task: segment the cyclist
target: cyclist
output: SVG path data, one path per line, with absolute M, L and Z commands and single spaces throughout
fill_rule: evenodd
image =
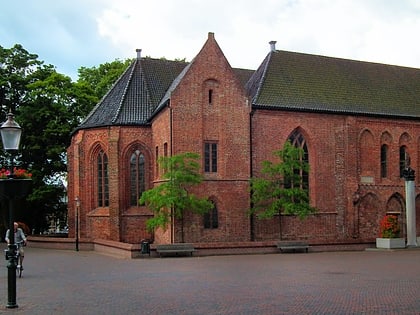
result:
M 27 240 L 25 235 L 22 229 L 18 227 L 20 225 L 16 222 L 14 222 L 14 238 L 15 244 L 19 244 L 17 250 L 19 250 L 20 258 L 20 262 L 18 262 L 18 264 L 17 268 L 23 268 L 24 251 L 22 245 L 26 245 Z M 6 232 L 6 234 L 5 239 L 8 245 L 10 243 L 9 236 L 9 228 Z

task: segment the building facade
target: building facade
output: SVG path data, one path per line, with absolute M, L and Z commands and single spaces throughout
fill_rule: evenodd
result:
M 203 243 L 263 241 L 285 239 L 303 239 L 313 244 L 373 243 L 379 232 L 379 221 L 388 213 L 398 214 L 403 231 L 405 220 L 405 182 L 401 175 L 407 160 L 418 174 L 420 166 L 420 69 L 401 67 L 276 50 L 274 42 L 270 42 L 270 51 L 256 71 L 231 68 L 212 32 L 201 50 L 190 63 L 141 57 L 141 50 L 131 65 L 75 131 L 68 152 L 70 237 L 75 235 L 75 217 L 79 220 L 81 238 L 111 240 L 128 243 L 137 243 L 147 238 L 159 243 L 187 242 Z M 304 149 L 310 168 L 307 179 L 311 204 L 319 211 L 304 220 L 284 214 L 268 220 L 261 220 L 249 215 L 250 203 L 249 179 L 259 175 L 264 160 L 274 161 L 273 152 L 282 148 L 287 139 Z M 160 230 L 151 235 L 146 231 L 145 223 L 154 213 L 137 202 L 142 192 L 160 183 L 162 172 L 157 163 L 159 156 L 170 156 L 185 152 L 200 153 L 204 181 L 191 192 L 201 197 L 207 197 L 216 205 L 212 212 L 204 216 L 187 212 L 182 220 L 174 220 L 166 231 Z M 420 191 L 416 189 L 417 235 L 420 235 Z M 81 201 L 77 208 L 75 198 Z M 416 187 L 420 179 L 416 177 Z

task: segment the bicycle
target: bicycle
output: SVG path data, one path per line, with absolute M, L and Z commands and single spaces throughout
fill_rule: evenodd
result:
M 16 243 L 16 261 L 17 265 L 16 270 L 18 277 L 21 278 L 23 270 L 22 257 L 20 253 L 20 248 L 25 246 L 25 242 L 21 241 Z
M 21 242 L 17 242 L 15 245 L 15 261 L 17 264 L 16 269 L 17 275 L 20 279 L 22 276 L 23 269 L 22 262 L 22 258 L 20 252 L 20 248 L 26 245 L 25 244 L 22 240 Z M 6 260 L 9 260 L 9 250 L 7 249 L 4 250 Z

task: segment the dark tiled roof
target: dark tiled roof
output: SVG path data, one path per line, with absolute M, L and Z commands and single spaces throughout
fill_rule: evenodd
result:
M 252 70 L 235 68 L 233 70 L 235 74 L 243 86 L 247 83 L 255 71 L 256 70 Z
M 165 103 L 170 97 L 170 93 L 177 85 L 187 70 L 190 64 L 182 61 L 173 61 L 162 59 L 143 58 L 135 59 L 132 63 L 103 98 L 95 107 L 76 130 L 81 129 L 118 125 L 145 125 L 149 124 L 151 118 Z M 244 84 L 251 76 L 254 71 L 242 69 L 234 69 L 240 81 Z
M 155 114 L 161 110 L 171 98 L 171 94 L 175 89 L 184 77 L 188 71 L 189 67 L 190 68 L 193 61 L 192 62 L 188 64 L 172 82 L 171 84 L 164 95 L 155 111 Z
M 257 70 L 233 69 L 239 80 L 244 86 L 252 100 L 253 108 L 258 108 L 321 112 L 420 118 L 420 69 L 402 67 L 283 51 L 274 51 L 269 53 Z M 76 130 L 80 129 L 118 125 L 147 125 L 155 113 L 159 111 L 170 97 L 171 92 L 183 77 L 190 64 L 185 62 L 146 58 L 141 58 L 134 61 L 122 75 Z
M 143 58 L 141 59 L 135 59 L 132 63 L 116 82 L 110 90 L 85 119 L 77 129 L 81 129 L 117 125 L 143 125 L 148 124 L 149 119 L 167 90 L 173 81 L 178 75 L 189 63 L 177 61 L 170 61 L 161 59 Z
M 411 68 L 365 62 L 283 51 L 274 51 L 269 54 L 247 84 L 246 87 L 255 108 L 264 108 L 343 113 L 354 114 L 396 116 L 414 118 L 420 118 L 420 69 Z

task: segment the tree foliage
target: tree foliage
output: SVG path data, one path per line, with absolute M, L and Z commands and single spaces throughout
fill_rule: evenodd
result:
M 189 210 L 195 213 L 203 214 L 213 208 L 212 202 L 205 198 L 200 198 L 189 192 L 190 188 L 202 182 L 202 177 L 199 171 L 198 154 L 188 152 L 170 157 L 161 157 L 158 162 L 161 168 L 165 173 L 163 174 L 164 182 L 143 193 L 140 199 L 140 204 L 145 204 L 154 212 L 155 216 L 147 221 L 147 227 L 150 232 L 159 227 L 166 229 L 168 225 L 171 221 L 172 215 L 177 219 L 181 219 L 185 211 Z
M 66 163 L 66 150 L 70 143 L 72 131 L 89 112 L 98 100 L 89 85 L 82 83 L 75 83 L 67 76 L 57 73 L 54 66 L 45 64 L 39 60 L 37 55 L 29 53 L 20 44 L 8 49 L 0 46 L 0 105 L 2 111 L 0 115 L 4 122 L 6 113 L 10 110 L 15 114 L 15 119 L 23 129 L 20 150 L 15 162 L 19 168 L 29 169 L 33 175 L 33 192 L 28 198 L 26 203 L 17 210 L 17 219 L 25 222 L 34 230 L 38 232 L 47 228 L 48 219 L 59 219 L 65 223 L 67 206 L 65 201 L 66 193 L 65 181 L 67 168 Z M 0 156 L 1 167 L 8 168 L 10 159 L 5 152 L 1 151 Z M 1 223 L 3 226 L 6 219 L 4 215 Z
M 114 83 L 121 75 L 127 68 L 132 61 L 132 59 L 127 59 L 123 61 L 117 59 L 112 62 L 101 64 L 99 66 L 90 68 L 84 67 L 79 68 L 78 73 L 79 77 L 78 79 L 78 83 L 83 84 L 87 84 L 93 91 L 95 96 L 100 99 L 107 93 Z
M 309 197 L 308 190 L 303 185 L 302 172 L 309 173 L 309 164 L 301 158 L 304 153 L 302 149 L 294 146 L 288 140 L 282 149 L 273 153 L 279 160 L 278 164 L 270 161 L 264 161 L 262 164 L 261 177 L 251 178 L 251 198 L 252 204 L 251 213 L 256 214 L 258 218 L 271 218 L 279 214 L 294 215 L 304 218 L 317 211 L 309 203 Z
M 59 219 L 65 223 L 67 210 L 66 197 L 66 188 L 67 162 L 66 149 L 70 144 L 72 132 L 105 94 L 127 67 L 131 60 L 110 62 L 91 68 L 80 67 L 78 82 L 73 82 L 68 76 L 58 73 L 53 65 L 45 64 L 36 55 L 25 50 L 21 45 L 17 44 L 11 48 L 4 48 L 0 45 L 0 119 L 5 120 L 7 111 L 11 110 L 15 115 L 15 119 L 23 129 L 20 150 L 20 155 L 15 158 L 19 167 L 27 169 L 33 174 L 33 192 L 27 199 L 26 204 L 22 204 L 17 211 L 16 219 L 27 223 L 31 229 L 37 232 L 45 230 L 48 226 L 48 219 Z M 5 168 L 9 167 L 10 156 L 1 150 L 0 155 L 0 167 Z M 0 213 L 0 235 L 7 224 L 6 210 Z

